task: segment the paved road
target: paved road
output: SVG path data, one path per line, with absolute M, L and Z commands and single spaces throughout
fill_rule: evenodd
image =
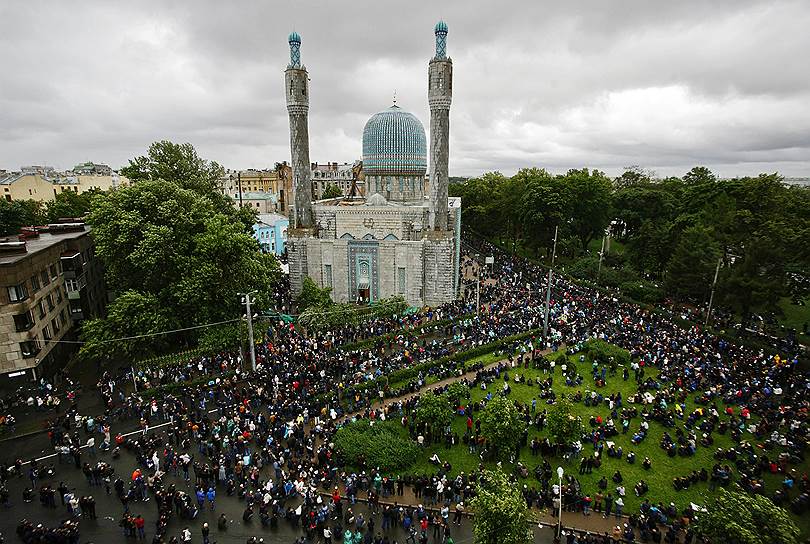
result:
M 282 521 L 276 531 L 262 527 L 258 520 L 250 524 L 244 524 L 241 520 L 244 504 L 235 497 L 227 497 L 223 491 L 217 496 L 216 511 L 201 511 L 197 519 L 190 522 L 173 517 L 168 535 L 178 535 L 184 527 L 189 526 L 194 536 L 194 543 L 202 542 L 200 528 L 206 520 L 212 528 L 210 542 L 244 544 L 249 536 L 260 536 L 268 543 L 291 543 L 304 533 Z M 104 543 L 127 542 L 117 524 L 124 510 L 116 497 L 106 495 L 103 487 L 89 486 L 81 472 L 71 464 L 57 465 L 53 479 L 47 481 L 57 487 L 62 480 L 79 495 L 93 495 L 97 502 L 97 520 L 80 518 L 81 535 L 80 543 Z M 55 526 L 69 517 L 65 507 L 61 507 L 58 498 L 56 510 L 40 506 L 37 493 L 31 503 L 25 503 L 21 500 L 23 488 L 30 485 L 27 476 L 13 478 L 9 484 L 12 506 L 0 515 L 0 530 L 9 542 L 19 541 L 14 533 L 17 523 L 23 518 L 48 526 Z M 146 502 L 138 502 L 131 505 L 130 512 L 142 514 L 146 520 L 147 542 L 151 542 L 156 516 L 156 505 L 153 499 Z M 122 451 L 121 459 L 113 461 L 108 454 L 99 454 L 99 458 L 111 463 L 116 468 L 116 474 L 128 475 L 136 465 L 134 457 L 126 451 Z M 453 526 L 452 534 L 457 544 L 472 542 L 471 526 L 467 520 L 459 527 Z M 553 541 L 553 531 L 549 529 L 537 529 L 536 543 L 544 544 Z M 232 520 L 226 532 L 219 533 L 216 528 L 216 520 L 223 512 Z M 392 541 L 396 539 L 402 544 L 406 535 L 398 529 L 388 533 Z M 185 488 L 193 492 L 182 480 L 167 476 L 168 482 L 175 482 L 180 489 Z M 369 514 L 364 506 L 358 504 L 354 510 Z M 378 529 L 381 524 L 381 517 L 375 519 Z

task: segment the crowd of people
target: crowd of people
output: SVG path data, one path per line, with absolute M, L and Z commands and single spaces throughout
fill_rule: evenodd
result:
M 598 469 L 601 455 L 628 455 L 607 444 L 615 433 L 626 432 L 642 442 L 651 421 L 668 427 L 661 453 L 689 456 L 699 447 L 712 447 L 711 437 L 718 433 L 731 435 L 736 447 L 716 454 L 717 466 L 705 477 L 722 486 L 733 479 L 749 492 L 765 494 L 800 514 L 810 505 L 810 482 L 793 468 L 804 458 L 807 439 L 808 375 L 799 371 L 792 353 L 785 360 L 720 339 L 698 327 L 682 328 L 670 314 L 648 310 L 554 276 L 547 343 L 540 333 L 503 347 L 505 361 L 491 367 L 470 369 L 445 356 L 543 327 L 547 271 L 527 261 L 502 254 L 487 242 L 471 239 L 471 254 L 498 254 L 493 265 L 483 266 L 466 256 L 461 264 L 465 283 L 461 299 L 441 307 L 324 331 L 310 331 L 273 321 L 256 347 L 257 371 L 246 371 L 240 353 L 225 353 L 139 370 L 127 380 L 106 371 L 97 384 L 106 409 L 100 415 L 81 414 L 73 403 L 48 432 L 59 462 L 83 471 L 89 486 L 96 486 L 121 504 L 120 525 L 124 536 L 158 543 L 191 541 L 193 527 L 208 544 L 208 526 L 197 528 L 195 520 L 202 509 L 215 510 L 221 495 L 240 502 L 244 526 L 273 528 L 282 523 L 298 528 L 309 542 L 391 543 L 390 528 L 401 527 L 410 542 L 450 542 L 475 492 L 479 473 L 458 473 L 439 461 L 433 475 L 420 477 L 386 474 L 373 467 L 349 467 L 332 445 L 334 435 L 347 418 L 407 419 L 429 377 L 466 379 L 474 387 L 502 380 L 508 392 L 510 370 L 521 365 L 554 365 L 541 355 L 545 348 L 575 350 L 589 338 L 599 338 L 629 350 L 635 363 L 632 371 L 639 390 L 632 400 L 595 393 L 578 397 L 577 402 L 604 407 L 609 417 L 591 420 L 587 434 L 570 449 L 582 457 L 582 472 Z M 560 489 L 547 459 L 530 475 L 524 466 L 513 475 L 530 507 L 557 508 L 616 517 L 618 524 L 609 534 L 567 535 L 569 542 L 607 542 L 624 539 L 658 542 L 690 534 L 695 511 L 645 499 L 639 512 L 624 518 L 621 473 L 610 488 L 584 489 L 575 475 L 568 473 Z M 81 507 L 70 512 L 72 523 L 52 530 L 23 521 L 18 532 L 25 543 L 75 541 Z M 27 469 L 33 472 L 30 493 L 52 484 L 39 478 L 40 465 L 17 460 L 0 466 L 0 484 Z M 479 454 L 486 449 L 473 420 L 479 407 L 468 405 L 468 435 L 427 437 L 456 444 L 462 441 Z M 106 454 L 133 460 L 132 474 L 114 474 L 94 458 Z M 523 404 L 519 407 L 531 427 L 543 429 L 545 411 Z M 397 385 L 380 378 L 418 365 L 423 371 Z M 769 490 L 761 476 L 767 472 L 783 474 L 791 487 Z M 538 395 L 548 403 L 555 402 L 550 384 L 537 383 Z M 701 407 L 690 414 L 682 413 L 687 395 L 696 395 Z M 547 455 L 552 449 L 547 441 L 531 441 L 531 452 Z M 693 475 L 683 474 L 673 480 L 675 488 L 693 483 Z M 641 497 L 649 491 L 644 480 L 628 484 Z M 358 499 L 366 500 L 371 512 L 362 515 L 353 507 Z M 560 369 L 565 380 L 582 380 L 575 369 Z M 231 522 L 223 512 L 215 530 L 225 532 Z M 592 379 L 610 379 L 603 367 L 594 368 Z M 177 535 L 171 534 L 172 520 L 186 527 Z M 659 371 L 656 380 L 643 373 L 651 366 Z M 129 437 L 110 428 L 139 430 Z M 525 486 L 520 479 L 531 476 L 538 482 Z M 154 513 L 141 516 L 150 500 Z M 133 378 L 140 391 L 127 389 Z

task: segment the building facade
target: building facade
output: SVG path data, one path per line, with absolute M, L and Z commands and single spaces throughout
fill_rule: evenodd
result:
M 253 225 L 254 238 L 258 241 L 262 251 L 266 253 L 271 253 L 277 255 L 282 255 L 286 248 L 286 244 L 288 233 L 289 221 L 287 217 L 276 214 L 269 213 L 267 214 L 259 214 L 257 223 Z
M 39 375 L 52 373 L 62 367 L 76 350 L 77 344 L 60 343 L 59 340 L 76 339 L 75 326 L 84 320 L 104 315 L 107 300 L 102 267 L 95 255 L 90 230 L 82 223 L 51 224 L 39 229 L 26 229 L 21 236 L 0 239 L 0 374 L 33 378 Z
M 461 201 L 448 198 L 449 114 L 452 92 L 452 62 L 446 55 L 447 26 L 441 22 L 435 26 L 436 54 L 429 64 L 428 98 L 431 107 L 430 172 L 430 190 L 426 191 L 425 176 L 428 169 L 428 147 L 424 127 L 418 118 L 395 104 L 371 117 L 364 128 L 362 169 L 365 183 L 365 195 L 312 202 L 311 168 L 298 172 L 306 167 L 295 157 L 308 156 L 307 123 L 309 93 L 307 72 L 300 61 L 301 37 L 295 32 L 290 37 L 291 62 L 285 77 L 292 146 L 295 211 L 291 217 L 287 247 L 291 284 L 294 294 L 300 292 L 304 277 L 308 276 L 322 287 L 331 287 L 333 299 L 340 302 L 368 302 L 401 294 L 412 306 L 437 305 L 456 299 L 459 279 Z
M 24 166 L 17 172 L 7 173 L 0 175 L 0 197 L 8 201 L 25 200 L 34 200 L 42 202 L 53 201 L 58 193 L 71 192 L 80 194 L 90 191 L 109 191 L 129 184 L 129 180 L 125 177 L 112 170 L 109 166 L 90 163 L 84 163 L 67 172 L 56 172 L 52 167 L 32 166 Z
M 286 163 L 276 163 L 274 170 L 267 169 L 228 170 L 220 181 L 220 189 L 223 194 L 230 197 L 233 201 L 235 206 L 249 206 L 261 214 L 268 214 L 275 213 L 286 214 L 289 209 L 292 192 L 290 167 Z
M 313 163 L 311 168 L 312 196 L 314 200 L 322 200 L 325 189 L 330 185 L 335 185 L 341 192 L 343 196 L 350 196 L 353 188 L 357 196 L 361 196 L 365 195 L 363 164 L 361 160 L 353 163 L 347 163 L 339 164 L 336 162 L 332 162 L 324 164 Z

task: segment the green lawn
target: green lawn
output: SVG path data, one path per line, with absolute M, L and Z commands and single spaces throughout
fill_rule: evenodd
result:
M 779 320 L 786 327 L 796 329 L 798 340 L 805 344 L 810 344 L 810 335 L 806 334 L 802 334 L 803 328 L 806 323 L 810 323 L 810 298 L 804 300 L 805 306 L 794 305 L 789 297 L 785 297 L 780 300 L 779 305 L 785 316 Z
M 619 460 L 604 456 L 602 466 L 591 474 L 578 475 L 579 459 L 565 463 L 560 457 L 549 460 L 554 468 L 560 465 L 578 478 L 586 491 L 592 495 L 596 492 L 598 479 L 605 475 L 609 483 L 608 490 L 613 491 L 616 486 L 610 479 L 616 469 L 621 471 L 626 489 L 625 512 L 635 512 L 645 497 L 654 502 L 673 502 L 681 508 L 691 502 L 703 505 L 712 494 L 707 483 L 698 483 L 683 491 L 676 491 L 671 484 L 675 476 L 684 476 L 704 466 L 710 474 L 714 463 L 713 454 L 716 448 L 733 446 L 730 437 L 714 433 L 715 444 L 709 448 L 699 447 L 696 455 L 689 457 L 668 457 L 659 445 L 663 433 L 668 430 L 674 439 L 674 428 L 668 429 L 652 420 L 647 438 L 640 445 L 633 445 L 630 441 L 641 420 L 639 416 L 632 420 L 628 433 L 609 438 L 624 449 L 625 458 Z M 469 454 L 466 445 L 462 444 L 449 450 L 444 445 L 436 445 L 426 448 L 408 472 L 415 473 L 432 473 L 436 468 L 427 461 L 435 453 L 452 464 L 454 474 L 464 471 L 469 473 L 479 467 L 478 456 Z M 510 372 L 511 399 L 529 406 L 536 397 L 538 411 L 546 408 L 545 400 L 539 398 L 540 387 L 514 383 L 512 376 L 515 371 L 529 378 L 543 377 L 542 371 L 533 369 L 518 369 Z M 579 355 L 569 357 L 569 364 L 575 364 L 585 379 L 581 387 L 567 387 L 561 375 L 558 362 L 553 388 L 557 394 L 593 391 L 590 361 L 579 363 Z M 623 381 L 620 372 L 614 377 L 608 378 L 607 385 L 598 391 L 605 396 L 621 390 L 624 399 L 633 394 L 637 389 L 631 373 L 629 381 Z M 530 476 L 524 483 L 529 486 L 538 484 L 533 475 L 533 468 L 542 462 L 542 456 L 533 457 L 529 449 L 524 447 L 519 458 L 530 469 Z M 600 414 L 606 421 L 610 415 L 607 406 L 587 407 L 580 403 L 574 405 L 587 426 L 589 416 Z M 484 391 L 479 388 L 472 390 L 472 399 L 477 402 L 488 393 L 501 389 L 503 382 L 501 378 Z M 633 487 L 642 478 L 649 484 L 649 492 L 641 498 L 634 496 Z M 767 490 L 771 492 L 780 486 L 782 477 L 765 476 Z M 465 430 L 465 417 L 455 416 L 453 423 L 454 430 L 461 436 Z M 690 394 L 685 412 L 687 416 L 698 406 Z M 644 470 L 641 463 L 646 455 L 652 460 L 652 470 Z M 631 451 L 636 453 L 636 464 L 626 463 L 626 454 Z M 810 533 L 810 521 L 801 521 L 800 525 L 804 534 Z M 532 428 L 528 439 L 546 434 Z M 594 451 L 590 445 L 584 445 L 586 454 Z M 656 370 L 648 370 L 647 376 L 657 376 Z M 810 463 L 805 463 L 799 470 L 807 471 Z M 512 465 L 505 464 L 504 470 L 512 471 Z M 561 359 L 566 356 L 561 353 L 554 356 Z M 617 428 L 621 428 L 621 421 L 616 421 Z M 485 356 L 488 363 L 492 356 Z

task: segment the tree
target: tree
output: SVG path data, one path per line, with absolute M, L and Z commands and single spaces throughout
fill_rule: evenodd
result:
M 479 416 L 481 424 L 481 433 L 495 453 L 501 459 L 506 459 L 517 450 L 526 426 L 522 416 L 511 399 L 501 395 L 497 395 L 488 402 Z
M 534 538 L 530 527 L 532 523 L 526 502 L 520 490 L 520 486 L 509 480 L 505 474 L 499 470 L 494 471 L 484 470 L 477 486 L 477 492 L 470 504 L 474 512 L 473 527 L 476 544 L 529 544 L 533 542 Z
M 166 140 L 152 143 L 149 148 L 146 156 L 141 156 L 129 161 L 129 165 L 121 169 L 121 173 L 130 179 L 132 183 L 147 181 L 161 180 L 174 183 L 185 189 L 191 189 L 201 195 L 206 195 L 219 192 L 219 186 L 220 180 L 224 174 L 224 170 L 218 163 L 202 159 L 190 143 L 178 144 Z
M 777 506 L 767 497 L 719 488 L 719 492 L 706 507 L 706 511 L 698 514 L 696 522 L 696 530 L 714 542 L 722 542 L 730 544 L 798 544 L 800 531 L 786 510 Z
M 683 300 L 700 301 L 708 292 L 713 279 L 718 257 L 721 253 L 708 230 L 701 226 L 693 226 L 684 231 L 673 253 L 667 268 L 665 285 L 668 292 Z
M 87 359 L 97 361 L 125 361 L 131 363 L 168 349 L 175 344 L 176 339 L 169 336 L 155 334 L 178 327 L 178 322 L 167 310 L 156 296 L 132 290 L 127 290 L 117 297 L 109 307 L 106 317 L 83 322 L 81 330 L 81 339 L 86 343 L 81 346 L 80 355 Z M 117 340 L 126 337 L 135 337 L 148 334 L 144 338 L 135 338 L 127 340 Z
M 587 250 L 589 244 L 594 237 L 602 234 L 610 222 L 611 212 L 611 184 L 609 179 L 602 173 L 597 170 L 590 172 L 586 169 L 570 170 L 563 178 L 567 197 L 570 202 L 570 228 L 580 241 L 582 251 Z
M 15 235 L 19 233 L 21 227 L 40 225 L 47 223 L 47 216 L 40 202 L 32 200 L 24 200 L 8 201 L 4 199 L 0 201 L 0 236 Z
M 93 199 L 88 221 L 92 225 L 96 252 L 105 265 L 107 283 L 118 292 L 130 291 L 151 302 L 150 311 L 164 318 L 160 325 L 171 324 L 171 328 L 183 328 L 232 319 L 240 315 L 239 292 L 256 291 L 256 309 L 266 308 L 271 300 L 273 285 L 281 273 L 274 257 L 260 252 L 256 240 L 244 230 L 244 226 L 235 216 L 221 213 L 210 199 L 173 182 L 142 180 L 131 186 L 117 189 L 104 197 Z M 148 305 L 124 304 L 120 297 L 109 306 L 110 317 L 117 315 L 124 321 L 138 322 Z M 109 331 L 122 332 L 110 323 L 97 323 L 84 329 L 83 334 L 91 345 L 110 338 Z M 172 336 L 172 345 L 186 346 L 196 341 L 197 331 Z M 157 353 L 167 346 L 153 337 L 151 343 Z M 103 350 L 84 349 L 83 354 L 90 356 L 104 354 Z M 129 331 L 121 336 L 128 336 L 136 331 Z
M 683 182 L 687 185 L 693 185 L 713 183 L 717 181 L 717 176 L 706 167 L 702 166 L 697 166 L 693 168 L 683 176 Z
M 91 205 L 91 200 L 98 195 L 103 195 L 103 192 L 99 190 L 92 190 L 81 194 L 70 191 L 64 191 L 57 194 L 54 199 L 46 204 L 46 211 L 49 221 L 53 222 L 63 218 L 76 218 L 83 217 L 89 212 Z
M 442 431 L 451 423 L 452 419 L 453 409 L 450 404 L 446 395 L 437 395 L 431 390 L 420 395 L 415 411 L 414 416 L 416 423 L 422 425 L 426 425 L 434 431 Z
M 539 252 L 544 247 L 548 253 L 553 243 L 555 226 L 563 225 L 570 216 L 571 201 L 560 178 L 552 176 L 544 170 L 532 169 L 526 169 L 518 172 L 512 179 L 518 179 L 525 188 L 522 193 L 520 206 L 508 212 L 513 216 L 517 211 L 522 222 L 525 243 Z
M 302 282 L 302 289 L 296 300 L 299 310 L 303 311 L 310 308 L 326 308 L 332 305 L 331 294 L 332 289 L 327 287 L 321 288 L 307 275 Z
M 557 445 L 563 445 L 567 447 L 572 443 L 581 438 L 584 428 L 581 417 L 575 414 L 572 402 L 564 395 L 560 395 L 551 406 L 549 410 L 547 424 L 550 437 Z
M 184 189 L 188 189 L 209 200 L 217 211 L 241 223 L 246 233 L 252 233 L 252 226 L 256 221 L 257 211 L 250 207 L 235 207 L 232 199 L 221 192 L 220 185 L 225 172 L 224 168 L 217 163 L 199 157 L 195 149 L 190 143 L 178 144 L 166 140 L 152 143 L 149 148 L 146 156 L 141 156 L 129 161 L 129 165 L 121 169 L 121 173 L 126 176 L 135 184 L 145 181 L 161 181 L 174 183 Z
M 341 189 L 334 183 L 329 183 L 325 188 L 322 195 L 321 199 L 330 199 L 342 197 L 343 193 Z
M 459 381 L 449 384 L 444 394 L 446 395 L 451 405 L 454 409 L 460 405 L 470 397 L 470 388 L 466 383 Z

